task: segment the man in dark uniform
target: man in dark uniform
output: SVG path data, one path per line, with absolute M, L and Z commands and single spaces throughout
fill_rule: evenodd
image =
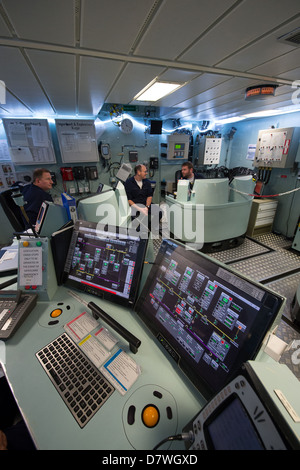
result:
M 38 214 L 41 206 L 44 201 L 48 201 L 53 202 L 52 196 L 47 192 L 52 188 L 53 182 L 51 176 L 50 171 L 44 168 L 39 168 L 34 171 L 33 176 L 33 183 L 30 184 L 23 187 L 21 191 L 24 198 L 25 203 L 24 208 L 29 219 L 30 223 L 33 227 L 35 226 Z M 27 229 L 29 227 L 28 222 L 24 220 Z
M 150 181 L 146 177 L 147 173 L 147 169 L 145 165 L 140 164 L 135 167 L 135 175 L 128 179 L 125 183 L 125 188 L 129 204 L 132 208 L 143 213 L 143 214 L 148 215 L 149 210 L 151 206 L 153 192 Z
M 147 225 L 150 229 L 151 218 L 151 214 L 153 215 L 154 223 L 153 230 L 159 230 L 159 220 L 161 217 L 161 212 L 158 206 L 152 203 L 153 191 L 150 180 L 146 178 L 147 173 L 147 169 L 145 165 L 139 164 L 135 168 L 135 174 L 126 181 L 124 185 L 129 203 L 132 209 L 132 220 L 139 214 L 141 215 L 141 223 Z

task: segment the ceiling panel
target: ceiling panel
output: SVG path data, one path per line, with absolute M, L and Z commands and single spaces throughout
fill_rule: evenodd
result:
M 296 82 L 298 82 L 298 86 L 299 86 L 300 78 L 299 80 L 300 74 L 300 67 L 298 67 L 291 70 L 277 75 L 280 77 L 295 81 Z M 292 88 L 294 88 L 294 86 L 292 83 Z M 297 65 L 299 64 L 294 64 Z
M 8 27 L 3 18 L 0 15 L 0 36 L 7 36 L 11 37 L 12 36 L 11 32 L 10 32 Z
M 79 87 L 78 112 L 80 114 L 89 116 L 92 115 L 97 115 L 104 103 L 116 76 L 118 75 L 121 70 L 123 63 L 116 61 L 111 61 L 88 57 L 80 57 L 80 64 Z
M 22 103 L 14 96 L 7 90 L 6 91 L 5 102 L 1 107 L 1 112 L 0 110 L 1 117 L 6 117 L 8 118 L 22 116 L 31 116 L 33 111 Z M 13 115 L 11 112 L 12 108 L 14 110 Z M 51 114 L 51 110 L 50 109 L 49 115 Z
M 5 66 L 1 68 L 1 80 L 3 80 L 6 86 L 7 90 L 14 94 L 17 99 L 27 107 L 18 106 L 17 109 L 13 106 L 9 106 L 6 102 L 6 108 L 13 114 L 18 114 L 21 109 L 25 110 L 26 114 L 28 114 L 29 110 L 36 111 L 42 110 L 48 113 L 52 113 L 52 109 L 47 99 L 34 75 L 28 66 L 22 53 L 17 48 L 5 47 L 1 46 L 0 49 L 0 64 L 5 64 Z
M 293 80 L 298 79 L 299 75 L 295 66 L 300 63 L 300 48 L 294 48 L 291 52 L 287 53 L 282 56 L 270 60 L 264 64 L 259 66 L 252 69 L 251 72 L 256 73 L 263 74 L 267 73 L 274 76 L 280 76 L 284 73 L 294 70 L 294 74 L 289 77 Z
M 213 118 L 243 114 L 249 110 L 295 105 L 292 99 L 294 82 L 299 79 L 300 48 L 298 44 L 278 41 L 278 37 L 300 27 L 300 0 L 157 0 L 26 0 L 0 0 L 0 80 L 4 81 L 7 88 L 7 99 L 0 109 L 0 116 L 79 116 L 96 116 L 104 103 L 129 104 L 140 90 L 156 77 L 186 83 L 183 87 L 153 105 L 158 107 L 157 115 L 197 119 L 204 114 Z M 274 98 L 260 102 L 245 102 L 244 93 L 247 86 L 269 82 L 280 84 Z M 135 102 L 142 106 L 151 104 Z
M 288 0 L 283 2 L 271 0 L 250 0 L 252 1 L 241 2 L 239 6 L 217 24 L 208 32 L 192 47 L 187 52 L 181 56 L 181 60 L 191 62 L 208 65 L 214 65 L 220 62 L 229 55 L 265 34 L 271 29 L 276 27 L 291 17 L 297 8 L 299 14 L 299 4 L 298 0 Z
M 144 0 L 140 1 L 132 0 L 82 0 L 82 7 L 81 32 L 81 46 L 83 47 L 121 53 L 129 53 L 133 44 L 151 9 L 156 2 L 152 0 Z
M 235 3 L 235 0 L 205 0 L 201 2 L 198 0 L 185 0 L 184 5 L 182 0 L 168 0 L 162 3 L 158 13 L 135 50 L 135 54 L 144 56 L 174 59 L 186 49 L 198 38 L 202 31 L 205 31 L 219 16 L 223 15 L 225 11 Z
M 60 114 L 73 114 L 76 109 L 76 89 L 75 84 L 76 72 L 76 57 L 71 55 L 33 50 L 28 50 L 27 53 L 36 72 L 43 88 L 47 90 L 47 95 L 56 112 Z
M 72 0 L 27 0 L 23 1 L 17 0 L 2 0 L 2 4 L 13 27 L 18 36 L 27 39 L 58 44 L 75 45 L 75 26 L 74 6 L 75 2 Z
M 193 107 L 208 100 L 214 99 L 220 96 L 227 95 L 234 90 L 242 88 L 241 82 L 245 83 L 249 83 L 249 81 L 245 81 L 245 79 L 237 79 L 233 80 L 228 77 L 218 76 L 210 74 L 206 74 L 198 78 L 195 85 L 198 93 L 192 95 L 192 98 L 185 99 L 177 102 L 177 106 L 184 107 L 184 108 Z

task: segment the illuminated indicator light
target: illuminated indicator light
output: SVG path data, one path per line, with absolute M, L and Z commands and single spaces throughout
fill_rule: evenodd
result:
M 24 241 L 23 244 L 24 247 L 28 247 L 29 246 L 29 242 L 28 241 Z

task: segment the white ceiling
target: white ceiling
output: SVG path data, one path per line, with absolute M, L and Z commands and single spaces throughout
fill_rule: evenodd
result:
M 155 104 L 160 107 L 160 118 L 165 119 L 173 117 L 190 120 L 216 120 L 267 109 L 295 106 L 295 80 L 300 84 L 300 46 L 295 43 L 277 40 L 282 36 L 300 27 L 300 0 L 63 0 L 0 0 L 0 79 L 5 83 L 6 91 L 5 103 L 0 104 L 0 117 L 34 116 L 41 117 L 76 116 L 96 116 L 105 103 L 134 104 L 133 97 L 154 78 L 187 82 L 185 86 Z M 275 96 L 262 101 L 245 101 L 244 92 L 247 87 L 265 83 L 279 84 Z

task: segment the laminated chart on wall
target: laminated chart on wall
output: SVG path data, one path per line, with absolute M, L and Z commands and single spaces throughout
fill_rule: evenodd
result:
M 93 120 L 83 120 L 57 119 L 55 121 L 62 160 L 64 163 L 87 162 L 95 162 L 99 160 L 95 128 Z
M 204 165 L 217 164 L 219 163 L 220 159 L 221 149 L 222 139 L 220 138 L 208 138 L 210 137 L 206 138 L 205 146 L 204 161 Z
M 12 162 L 16 165 L 39 165 L 56 163 L 56 159 L 51 137 L 49 126 L 47 119 L 5 119 L 3 121 L 4 128 L 7 139 L 10 154 Z

